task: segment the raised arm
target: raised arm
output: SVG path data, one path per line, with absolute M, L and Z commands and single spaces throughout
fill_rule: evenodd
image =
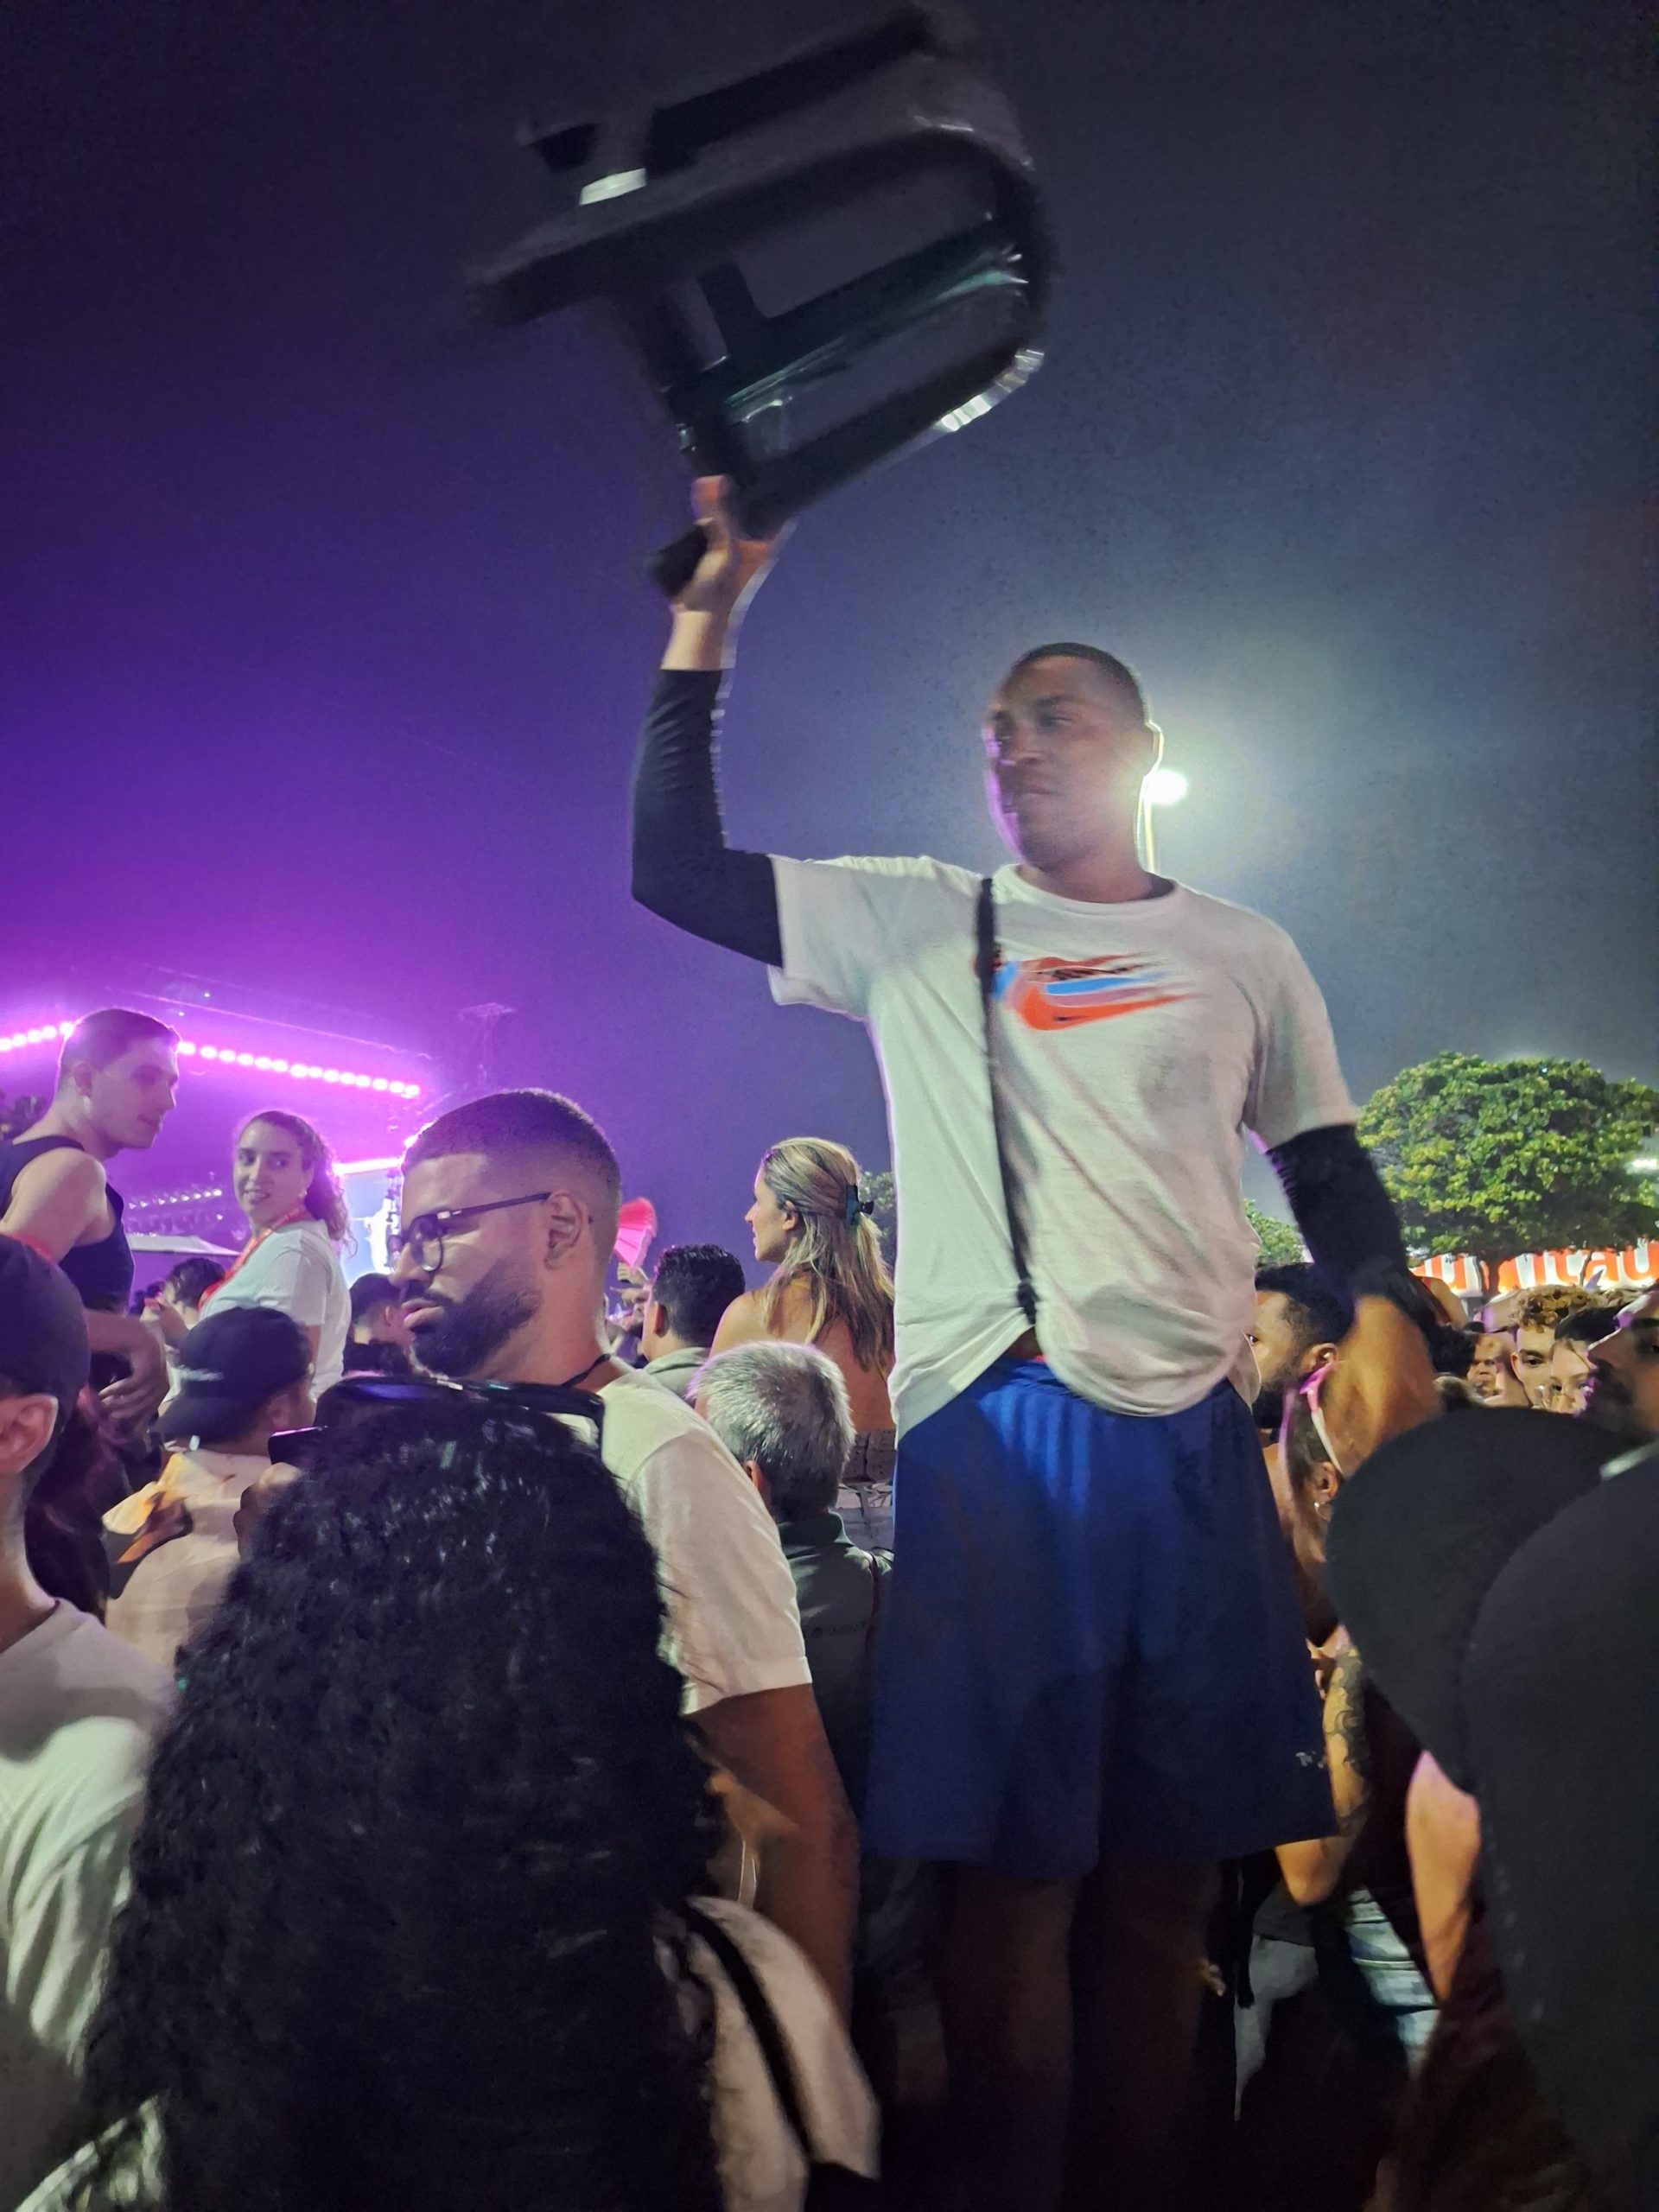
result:
M 1349 1282 L 1362 1268 L 1379 1262 L 1405 1276 L 1407 1258 L 1393 1205 L 1370 1157 L 1351 1125 L 1313 1128 L 1272 1148 L 1268 1154 L 1313 1261 Z
M 670 639 L 642 734 L 633 787 L 632 889 L 636 900 L 687 931 L 771 965 L 781 964 L 782 949 L 772 861 L 765 855 L 728 849 L 721 817 L 714 764 L 715 727 L 722 673 L 730 664 L 740 620 L 772 557 L 775 542 L 738 537 L 726 507 L 721 479 L 702 479 L 694 488 L 696 512 L 709 539 L 709 550 L 676 601 Z

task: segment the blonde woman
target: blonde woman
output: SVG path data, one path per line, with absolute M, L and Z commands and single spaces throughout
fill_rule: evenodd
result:
M 309 1345 L 314 1364 L 314 1390 L 318 1396 L 340 1377 L 351 1316 L 350 1300 L 338 1252 L 350 1229 L 347 1208 L 329 1145 L 309 1122 L 286 1109 L 268 1108 L 248 1119 L 237 1137 L 232 1166 L 234 1192 L 250 1223 L 251 1238 L 225 1278 L 204 1295 L 200 1311 L 216 1315 L 233 1306 L 263 1306 L 286 1313 L 299 1325 Z
M 857 1544 L 885 1550 L 892 1549 L 894 1426 L 887 1385 L 894 1356 L 893 1289 L 868 1206 L 861 1199 L 859 1164 L 848 1149 L 827 1140 L 794 1137 L 771 1147 L 760 1164 L 747 1221 L 758 1260 L 773 1264 L 774 1273 L 761 1288 L 736 1299 L 721 1320 L 712 1350 L 718 1353 L 750 1342 L 773 1340 L 815 1344 L 839 1370 L 848 1387 L 857 1434 L 849 1472 L 837 1503 L 849 1534 Z

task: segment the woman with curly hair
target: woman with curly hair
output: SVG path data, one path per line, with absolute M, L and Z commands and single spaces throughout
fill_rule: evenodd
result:
M 854 1453 L 837 1505 L 849 1534 L 876 1548 L 891 1549 L 893 1535 L 892 1491 L 895 1436 L 887 1381 L 894 1359 L 893 1287 L 868 1205 L 861 1199 L 860 1164 L 847 1148 L 825 1139 L 794 1138 L 772 1147 L 756 1174 L 753 1203 L 746 1217 L 759 1261 L 774 1263 L 774 1272 L 760 1291 L 747 1293 L 729 1307 L 715 1338 L 715 1353 L 755 1341 L 779 1340 L 814 1344 L 837 1366 L 848 1387 L 856 1433 Z
M 232 1176 L 235 1195 L 249 1220 L 251 1237 L 226 1276 L 202 1296 L 201 1312 L 218 1313 L 235 1306 L 264 1306 L 286 1313 L 303 1330 L 312 1351 L 315 1392 L 319 1395 L 340 1378 L 351 1319 L 350 1299 L 337 1250 L 350 1230 L 347 1208 L 330 1147 L 311 1123 L 284 1109 L 266 1109 L 251 1116 L 240 1129 L 233 1150 Z
M 136 2205 L 163 2212 L 783 2212 L 803 2204 L 806 2169 L 740 1999 L 715 1958 L 734 1943 L 779 2029 L 817 2158 L 871 2171 L 874 2111 L 829 1997 L 787 1937 L 734 1905 L 696 1899 L 714 1836 L 706 1772 L 680 1721 L 680 1680 L 658 1654 L 663 1621 L 652 1550 L 599 1459 L 550 1416 L 436 1395 L 323 1437 L 316 1464 L 268 1506 L 219 1611 L 188 1653 L 177 1719 L 158 1745 L 86 2071 L 83 2150 L 30 2198 L 26 2212 Z

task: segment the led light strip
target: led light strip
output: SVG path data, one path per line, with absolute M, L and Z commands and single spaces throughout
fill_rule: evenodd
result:
M 178 1048 L 181 1058 L 194 1057 L 208 1062 L 288 1076 L 292 1078 L 379 1093 L 409 1101 L 422 1096 L 421 1084 L 317 1064 L 181 1039 Z M 67 1020 L 0 1037 L 0 1054 L 67 1038 L 75 1026 Z

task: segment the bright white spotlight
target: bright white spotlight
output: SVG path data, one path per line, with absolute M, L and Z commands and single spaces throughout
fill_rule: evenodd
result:
M 1155 806 L 1175 804 L 1185 798 L 1189 790 L 1189 779 L 1182 771 L 1166 766 L 1160 766 L 1150 771 L 1144 779 L 1142 788 L 1147 804 Z

